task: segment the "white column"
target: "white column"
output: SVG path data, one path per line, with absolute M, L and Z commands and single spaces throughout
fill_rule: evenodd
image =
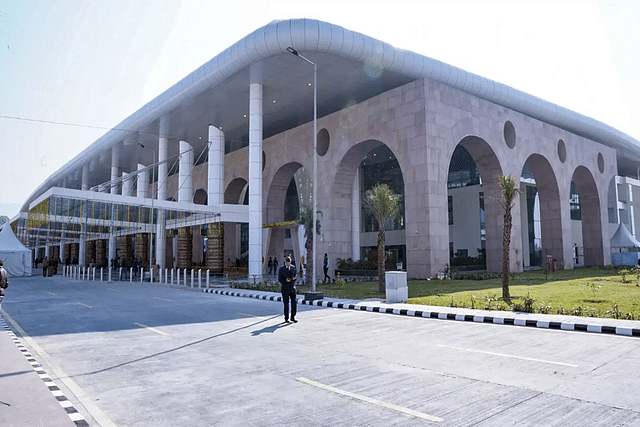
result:
M 224 203 L 223 193 L 224 195 L 224 133 L 213 125 L 209 125 L 209 145 L 208 168 L 208 206 L 215 206 Z
M 166 185 L 168 170 L 168 166 L 166 162 L 168 150 L 168 140 L 165 127 L 161 125 L 158 149 L 158 182 L 157 200 L 166 200 Z M 166 231 L 165 212 L 162 210 L 158 210 L 156 234 L 155 256 L 157 265 L 159 265 L 161 272 L 165 267 L 166 239 Z
M 351 203 L 351 257 L 354 262 L 360 259 L 360 174 L 359 167 L 356 171 L 352 188 Z
M 250 86 L 249 123 L 249 263 L 249 275 L 262 276 L 262 178 L 262 151 L 263 121 L 262 112 L 263 108 L 262 101 L 262 84 L 253 82 Z
M 84 192 L 85 191 L 89 189 L 89 164 L 85 164 L 84 166 L 83 164 L 82 175 L 82 181 L 81 188 Z
M 193 202 L 193 158 L 194 158 L 192 146 L 185 141 L 180 141 L 179 146 L 180 151 L 179 176 L 179 180 L 178 201 L 183 202 Z
M 110 191 L 111 194 L 117 194 L 118 187 L 112 183 L 119 178 L 120 162 L 119 163 L 120 151 L 120 145 L 116 143 L 111 149 L 111 177 L 112 185 Z
M 137 188 L 137 198 L 147 198 L 148 190 L 148 182 L 149 184 L 148 175 L 148 171 L 143 171 L 138 173 Z M 138 171 L 147 167 L 143 165 L 138 163 L 137 167 Z
M 133 188 L 133 180 L 130 175 L 122 171 L 122 179 L 123 177 L 122 186 L 122 195 L 125 196 L 132 196 L 134 195 Z
M 81 227 L 81 234 L 79 243 L 79 247 L 78 262 L 80 267 L 82 267 L 87 264 L 86 263 L 86 241 L 87 233 L 86 224 L 82 222 Z

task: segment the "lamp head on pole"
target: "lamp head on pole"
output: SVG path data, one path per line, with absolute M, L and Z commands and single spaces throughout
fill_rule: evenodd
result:
M 298 51 L 291 47 L 287 47 L 287 51 L 291 53 L 296 56 L 299 56 Z

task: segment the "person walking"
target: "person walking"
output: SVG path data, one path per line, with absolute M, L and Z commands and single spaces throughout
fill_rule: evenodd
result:
M 8 274 L 6 270 L 4 268 L 4 263 L 1 259 L 0 262 L 0 307 L 5 294 L 5 290 L 8 286 Z
M 327 280 L 328 280 L 330 284 L 331 279 L 328 273 L 330 263 L 327 252 L 324 255 L 323 265 L 324 275 L 324 280 L 323 280 L 326 284 Z
M 268 275 L 272 275 L 273 269 L 273 261 L 272 257 L 269 257 L 268 264 Z
M 49 262 L 48 257 L 45 257 L 42 263 L 43 273 L 43 277 L 47 277 L 47 275 L 49 267 Z
M 289 324 L 289 300 L 291 303 L 291 322 L 298 323 L 295 318 L 297 311 L 296 288 L 295 284 L 297 277 L 296 268 L 291 265 L 291 257 L 286 257 L 285 264 L 280 269 L 278 275 L 278 280 L 281 285 L 281 291 L 284 308 L 284 321 Z

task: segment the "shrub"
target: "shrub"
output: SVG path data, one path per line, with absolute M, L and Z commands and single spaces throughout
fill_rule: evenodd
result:
M 458 272 L 454 275 L 456 280 L 486 280 L 499 278 L 500 276 L 499 274 L 492 272 L 486 272 L 466 273 L 462 273 Z

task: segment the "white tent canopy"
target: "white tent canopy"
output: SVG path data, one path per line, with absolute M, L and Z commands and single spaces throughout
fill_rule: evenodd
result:
M 20 242 L 16 237 L 10 225 L 5 223 L 0 232 L 0 259 L 4 261 L 4 267 L 7 272 L 9 277 L 31 276 L 32 272 L 31 267 L 31 251 Z
M 618 229 L 610 241 L 611 248 L 640 248 L 640 242 L 631 234 L 623 223 L 620 223 Z

